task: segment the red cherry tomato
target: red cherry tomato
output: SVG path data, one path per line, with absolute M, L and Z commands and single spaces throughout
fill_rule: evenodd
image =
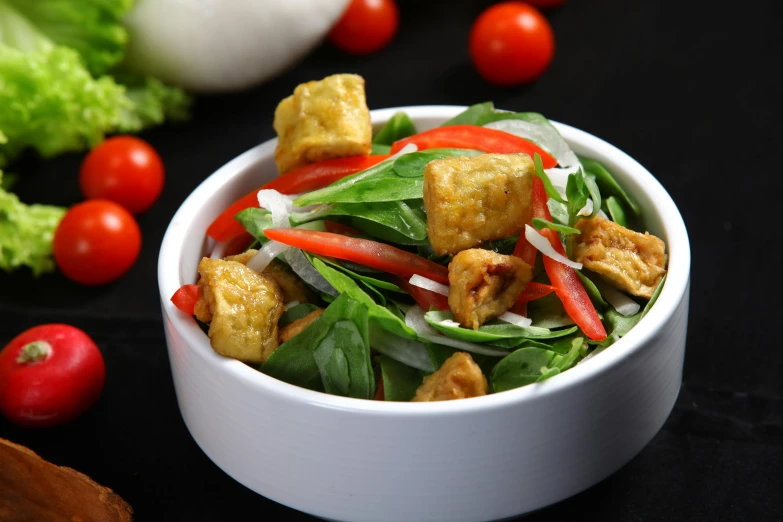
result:
M 342 17 L 332 29 L 328 37 L 329 42 L 338 48 L 351 54 L 364 55 L 373 53 L 387 46 L 395 36 L 399 23 L 399 13 L 395 0 L 351 0 L 350 4 Z
M 567 0 L 527 0 L 528 3 L 541 9 L 548 9 L 552 8 L 557 7 L 564 4 Z
M 146 142 L 133 136 L 115 136 L 102 142 L 86 156 L 81 166 L 79 176 L 80 189 L 86 199 L 105 199 L 116 202 L 135 215 L 148 209 L 160 196 L 164 183 L 164 168 L 160 155 Z
M 53 243 L 53 253 L 57 266 L 68 278 L 85 285 L 98 285 L 110 282 L 127 272 L 137 259 L 141 248 L 141 231 L 133 216 L 121 206 L 113 202 L 105 200 L 91 200 L 75 205 L 66 213 L 55 232 Z
M 471 30 L 469 42 L 470 54 L 475 67 L 481 76 L 490 83 L 500 86 L 508 86 L 532 82 L 546 70 L 553 59 L 555 47 L 553 31 L 548 21 L 537 9 L 526 3 L 512 1 L 497 4 L 487 9 L 478 17 Z
M 100 350 L 88 335 L 78 328 L 63 324 L 46 324 L 31 328 L 14 338 L 0 353 L 0 410 L 11 422 L 24 427 L 50 427 L 67 423 L 83 414 L 95 404 L 101 394 L 105 380 L 105 365 Z

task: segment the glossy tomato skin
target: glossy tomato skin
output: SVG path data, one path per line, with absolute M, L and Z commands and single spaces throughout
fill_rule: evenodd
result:
M 96 403 L 102 392 L 105 381 L 105 365 L 100 350 L 90 337 L 80 329 L 64 324 L 47 324 L 34 327 L 15 337 L 0 353 L 0 411 L 12 422 L 22 427 L 35 428 L 45 428 L 65 424 L 82 415 Z M 41 360 L 34 362 L 18 362 L 17 359 L 25 346 L 32 342 L 46 342 L 51 348 L 50 354 Z
M 80 189 L 85 199 L 106 199 L 116 202 L 134 214 L 144 212 L 160 197 L 164 184 L 164 168 L 162 160 L 154 148 L 145 141 L 132 136 L 116 136 L 105 140 L 87 154 L 80 167 L 79 178 Z
M 56 229 L 53 242 L 53 252 L 56 263 L 61 272 L 73 281 L 86 285 L 100 285 L 113 281 L 129 270 L 139 256 L 141 245 L 141 232 L 135 219 L 129 212 L 116 203 L 105 200 L 89 200 L 76 205 L 67 212 Z
M 471 58 L 479 74 L 487 81 L 498 86 L 510 86 L 529 83 L 537 79 L 549 66 L 554 56 L 555 46 L 554 33 L 547 19 L 534 7 L 525 3 L 513 1 L 496 4 L 484 11 L 476 20 L 471 30 L 469 41 L 469 47 Z
M 387 46 L 396 35 L 399 23 L 399 11 L 395 0 L 352 0 L 341 18 L 332 29 L 328 36 L 329 43 L 350 54 L 363 55 L 374 53 Z

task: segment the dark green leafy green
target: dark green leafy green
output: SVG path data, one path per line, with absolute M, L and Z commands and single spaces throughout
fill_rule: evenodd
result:
M 272 227 L 272 218 L 271 214 L 268 210 L 259 208 L 248 208 L 237 213 L 234 218 L 238 222 L 245 228 L 245 230 L 258 240 L 262 245 L 269 241 L 264 234 L 264 230 Z
M 573 325 L 574 321 L 570 317 L 565 310 L 559 298 L 553 293 L 552 293 L 528 303 L 528 317 L 530 317 L 533 325 L 542 328 L 556 328 Z
M 419 241 L 424 240 L 427 236 L 426 214 L 404 201 L 385 201 L 370 203 L 337 203 L 329 205 L 323 205 L 309 212 L 291 213 L 291 224 L 295 226 L 310 221 L 324 219 L 330 216 L 347 216 L 370 221 L 391 229 L 408 238 Z
M 575 272 L 581 281 L 586 291 L 594 306 L 600 309 L 605 309 L 609 307 L 608 303 L 603 298 L 599 290 L 593 281 L 581 270 L 576 270 Z
M 637 217 L 641 215 L 641 208 L 636 201 L 631 198 L 602 164 L 592 159 L 579 157 L 584 169 L 595 177 L 596 182 L 602 193 L 616 196 L 626 204 Z
M 567 203 L 560 194 L 554 187 L 551 181 L 543 168 L 543 164 L 539 154 L 535 152 L 534 157 L 535 175 L 541 179 L 544 185 L 547 195 L 553 200 L 559 203 Z
M 278 347 L 259 369 L 264 373 L 288 383 L 314 390 L 360 398 L 371 399 L 375 389 L 370 357 L 367 307 L 343 293 L 327 307 L 322 315 L 306 329 Z
M 401 363 L 387 356 L 380 355 L 380 361 L 384 390 L 384 396 L 386 401 L 402 401 L 406 402 L 411 400 L 415 394 L 417 389 L 421 384 L 423 379 L 423 375 L 421 371 Z
M 416 333 L 410 328 L 396 315 L 387 308 L 376 303 L 351 277 L 336 269 L 330 267 L 318 258 L 312 258 L 311 262 L 318 272 L 341 294 L 349 295 L 353 299 L 368 307 L 370 322 L 401 337 L 417 340 Z
M 332 186 L 322 189 L 323 193 L 319 195 L 315 195 L 319 191 L 308 193 L 296 199 L 295 204 L 299 206 L 317 203 L 369 203 L 423 198 L 423 179 L 413 178 L 404 178 L 395 175 L 394 177 L 384 176 L 355 182 L 351 184 L 340 186 L 339 189 L 329 190 Z
M 658 285 L 654 291 L 652 296 L 644 308 L 641 313 L 640 319 L 647 315 L 647 314 L 651 308 L 657 300 L 662 290 L 666 280 L 666 275 L 665 273 Z
M 483 102 L 470 107 L 461 113 L 446 121 L 440 126 L 460 125 L 465 124 L 482 126 L 495 121 L 510 119 L 516 119 L 525 121 L 539 125 L 547 126 L 556 132 L 549 120 L 539 113 L 529 112 L 518 112 L 500 111 L 495 109 L 493 102 Z
M 594 176 L 590 174 L 584 174 L 580 169 L 580 174 L 583 178 L 585 186 L 593 203 L 593 209 L 588 218 L 591 218 L 598 214 L 601 208 L 602 202 L 602 198 L 599 187 L 598 187 Z
M 371 154 L 376 155 L 385 155 L 390 154 L 391 148 L 389 145 L 384 145 L 372 143 L 371 148 Z
M 484 153 L 482 151 L 465 149 L 447 148 L 441 149 L 430 149 L 423 151 L 406 154 L 396 159 L 394 163 L 394 171 L 398 176 L 408 178 L 419 178 L 423 177 L 425 168 L 430 161 L 451 157 L 476 156 Z
M 387 145 L 390 146 L 396 141 L 410 136 L 417 133 L 415 126 L 407 114 L 403 110 L 395 113 L 376 135 L 373 139 L 373 144 Z
M 533 347 L 525 347 L 517 350 L 501 360 L 494 368 L 491 375 L 491 382 L 494 392 L 501 392 L 538 382 L 543 375 L 551 376 L 550 370 L 560 358 L 555 352 Z
M 431 326 L 447 336 L 459 340 L 476 343 L 490 342 L 508 338 L 533 339 L 547 339 L 560 337 L 572 332 L 565 330 L 552 331 L 548 329 L 533 326 L 525 327 L 498 321 L 492 321 L 481 326 L 476 330 L 462 327 L 454 321 L 454 317 L 450 312 L 430 311 L 425 314 L 425 319 Z
M 370 329 L 370 342 L 373 349 L 380 353 L 405 365 L 422 371 L 428 373 L 435 371 L 436 367 L 434 367 L 427 348 L 424 343 L 398 336 L 387 331 L 378 326 L 371 324 Z
M 580 230 L 576 228 L 565 225 L 554 223 L 540 218 L 534 217 L 532 220 L 533 225 L 537 230 L 541 230 L 545 228 L 551 229 L 563 234 L 569 235 L 570 234 L 579 234 Z
M 309 258 L 316 257 L 331 267 L 341 271 L 355 280 L 379 289 L 388 290 L 400 293 L 406 293 L 406 292 L 393 283 L 361 274 L 359 274 L 341 265 L 319 256 L 313 256 L 306 254 Z
M 620 225 L 624 227 L 628 227 L 628 221 L 624 210 L 619 200 L 614 196 L 609 196 L 605 202 L 610 218 L 615 222 Z
M 283 313 L 278 322 L 278 327 L 281 328 L 293 322 L 306 316 L 319 308 L 316 305 L 308 303 L 300 303 L 288 309 Z
M 416 246 L 429 244 L 427 238 L 421 239 L 414 239 L 394 229 L 364 218 L 352 216 L 346 216 L 347 224 L 373 237 L 374 239 L 395 244 Z
M 394 173 L 393 165 L 393 161 L 385 160 L 360 172 L 344 177 L 328 186 L 321 189 L 306 193 L 294 200 L 294 206 L 298 207 L 307 206 L 317 203 L 326 203 L 332 197 L 344 191 L 349 190 L 351 186 L 358 183 L 378 181 L 387 179 L 391 179 L 399 181 L 401 178 Z

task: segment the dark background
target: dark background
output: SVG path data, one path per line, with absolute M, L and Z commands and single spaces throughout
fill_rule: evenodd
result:
M 728 9 L 711 2 L 575 0 L 547 13 L 556 34 L 557 52 L 550 69 L 532 86 L 499 90 L 483 82 L 472 69 L 465 44 L 472 21 L 490 2 L 421 2 L 400 0 L 402 22 L 396 40 L 382 52 L 365 58 L 350 57 L 324 44 L 291 71 L 257 88 L 238 94 L 198 97 L 190 123 L 156 129 L 143 135 L 163 155 L 168 180 L 160 202 L 138 219 L 145 238 L 140 259 L 127 275 L 112 285 L 94 289 L 80 287 L 56 273 L 36 280 L 26 272 L 0 275 L 0 347 L 28 327 L 47 322 L 66 322 L 86 330 L 101 347 L 107 366 L 107 384 L 97 407 L 70 425 L 41 432 L 18 429 L 0 418 L 0 436 L 29 447 L 48 460 L 77 469 L 117 492 L 133 506 L 138 520 L 234 520 L 246 513 L 301 522 L 315 519 L 273 503 L 239 485 L 208 460 L 189 435 L 177 408 L 163 335 L 156 274 L 158 247 L 171 216 L 193 188 L 222 164 L 274 134 L 271 124 L 275 105 L 299 83 L 340 72 L 359 72 L 366 80 L 370 108 L 423 104 L 470 104 L 490 99 L 503 109 L 535 111 L 595 134 L 630 154 L 659 178 L 680 208 L 689 231 L 693 252 L 690 322 L 682 391 L 667 424 L 641 454 L 610 478 L 578 496 L 527 517 L 531 520 L 783 520 L 783 414 L 782 410 L 783 344 L 775 333 L 780 321 L 779 206 L 781 160 L 779 86 L 769 79 L 780 64 L 779 10 L 773 2 L 747 2 Z M 81 200 L 75 176 L 83 155 L 72 155 L 26 165 L 16 191 L 24 201 L 69 205 Z

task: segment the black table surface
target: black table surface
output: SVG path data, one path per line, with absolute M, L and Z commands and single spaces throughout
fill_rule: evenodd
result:
M 491 99 L 499 108 L 536 111 L 599 136 L 631 155 L 658 177 L 679 206 L 690 234 L 693 255 L 690 317 L 682 391 L 667 422 L 650 444 L 619 472 L 579 495 L 526 517 L 530 520 L 783 520 L 783 410 L 783 345 L 775 331 L 780 318 L 779 228 L 781 183 L 779 86 L 770 79 L 781 57 L 777 9 L 772 2 L 752 2 L 729 9 L 707 2 L 576 0 L 547 13 L 557 36 L 557 55 L 549 70 L 531 86 L 505 89 L 493 88 L 478 77 L 470 64 L 466 43 L 471 23 L 488 2 L 420 2 L 401 0 L 401 30 L 389 48 L 367 58 L 350 57 L 325 44 L 278 78 L 245 92 L 198 97 L 191 122 L 159 128 L 142 134 L 160 152 L 167 168 L 167 182 L 159 203 L 138 218 L 145 238 L 140 259 L 125 277 L 102 288 L 83 288 L 54 273 L 36 280 L 25 271 L 0 275 L 0 347 L 26 328 L 46 322 L 66 322 L 86 330 L 101 347 L 107 366 L 107 382 L 100 401 L 90 412 L 66 426 L 42 431 L 20 429 L 0 418 L 0 436 L 27 446 L 55 464 L 73 467 L 120 494 L 133 507 L 137 520 L 233 520 L 247 513 L 297 522 L 316 519 L 265 499 L 234 481 L 204 455 L 191 438 L 178 410 L 163 333 L 156 269 L 159 246 L 170 218 L 193 188 L 229 159 L 275 135 L 271 125 L 275 105 L 299 83 L 340 72 L 355 72 L 365 77 L 370 108 L 426 104 L 470 104 Z M 72 154 L 48 161 L 29 161 L 15 190 L 24 201 L 69 205 L 80 200 L 76 174 L 82 154 Z

